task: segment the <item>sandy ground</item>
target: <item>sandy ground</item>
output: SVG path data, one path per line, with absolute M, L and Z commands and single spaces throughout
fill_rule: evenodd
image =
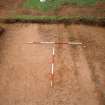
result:
M 8 25 L 5 33 L 0 36 L 0 105 L 104 105 L 105 95 L 105 76 L 104 78 L 105 72 L 105 54 L 104 56 L 105 48 L 105 29 L 100 27 L 96 27 L 81 25 L 55 25 L 57 24 L 50 25 L 44 24 L 46 25 L 32 24 L 15 24 L 13 25 Z M 78 45 L 77 46 L 71 45 L 45 45 L 25 44 L 31 41 L 54 41 L 58 42 L 77 41 L 84 43 L 82 46 Z M 52 50 L 53 46 L 55 49 L 55 54 L 54 77 L 54 86 L 55 87 L 51 88 L 50 83 L 49 73 L 51 72 L 51 62 Z

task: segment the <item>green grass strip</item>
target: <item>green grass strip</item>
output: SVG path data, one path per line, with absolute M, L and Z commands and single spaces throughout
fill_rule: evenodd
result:
M 41 0 L 27 0 L 23 3 L 23 7 L 35 9 L 38 9 L 44 11 L 56 10 L 58 8 L 62 5 L 64 4 L 67 5 L 71 4 L 72 5 L 87 6 L 95 5 L 98 1 L 101 1 L 99 0 L 45 0 L 47 1 L 43 3 L 41 2 L 39 1 Z M 105 1 L 105 0 L 101 0 L 104 1 Z
M 63 20 L 66 19 L 64 20 L 75 19 L 87 19 L 92 20 L 97 18 L 98 17 L 90 16 L 38 16 L 24 15 L 13 15 L 15 16 L 1 17 L 0 18 L 1 19 L 18 19 L 31 20 L 53 20 L 51 21 L 58 20 Z

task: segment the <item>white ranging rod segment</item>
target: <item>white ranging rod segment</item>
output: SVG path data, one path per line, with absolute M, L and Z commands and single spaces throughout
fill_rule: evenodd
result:
M 55 42 L 39 42 L 42 44 L 55 44 Z
M 53 81 L 51 79 L 51 87 L 53 87 Z
M 52 76 L 54 73 L 54 59 L 55 53 L 55 49 L 53 47 L 53 51 L 52 60 Z
M 53 56 L 55 56 L 55 49 L 53 47 Z
M 51 72 L 53 76 L 54 73 L 54 64 L 52 64 L 52 71 Z
M 68 42 L 69 45 L 82 45 L 82 43 L 80 42 Z
M 55 44 L 55 42 L 37 42 L 31 41 L 33 42 L 28 42 L 25 44 Z

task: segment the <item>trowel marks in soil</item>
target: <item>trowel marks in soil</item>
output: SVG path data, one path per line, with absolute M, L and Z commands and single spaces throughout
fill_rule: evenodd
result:
M 101 60 L 96 58 L 98 56 L 94 56 L 93 58 L 89 57 L 94 53 L 94 55 L 97 54 L 94 50 L 94 46 L 99 46 L 103 45 L 104 42 L 101 43 L 101 39 L 105 39 L 105 37 L 103 34 L 105 31 L 103 28 L 86 26 L 82 25 L 72 25 L 68 26 L 60 25 L 52 24 L 54 25 L 24 24 L 14 24 L 9 26 L 0 38 L 0 105 L 100 105 L 104 105 L 102 101 L 104 94 L 104 86 L 102 83 L 104 84 L 105 78 L 101 75 L 105 74 L 101 68 L 105 69 L 103 64 L 102 66 L 103 60 L 103 55 L 99 53 Z M 53 45 L 45 45 L 25 44 L 28 42 L 34 41 L 38 42 L 43 41 L 52 41 L 61 42 L 70 41 L 72 40 L 81 42 L 85 44 L 83 46 L 61 45 L 54 45 L 55 49 L 55 57 L 54 80 L 54 86 L 55 87 L 51 88 L 50 83 L 49 74 L 51 71 L 51 64 L 50 62 L 52 54 L 52 49 Z M 94 69 L 92 65 L 97 64 L 97 61 L 100 66 L 95 67 Z M 92 38 L 90 40 L 88 37 L 88 35 Z M 100 49 L 98 47 L 97 49 L 98 53 Z M 105 51 L 104 46 L 102 51 Z M 93 59 L 94 60 L 94 64 L 92 63 Z M 98 34 L 100 36 L 94 36 Z M 98 79 L 99 83 L 96 83 Z M 98 72 L 96 68 L 98 67 Z M 93 49 L 90 48 L 93 47 Z M 88 42 L 87 41 L 88 38 Z

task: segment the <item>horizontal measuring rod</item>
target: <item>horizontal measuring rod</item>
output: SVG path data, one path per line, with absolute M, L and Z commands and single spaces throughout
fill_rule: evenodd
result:
M 25 44 L 62 44 L 75 45 L 82 45 L 82 43 L 80 42 L 28 42 Z

